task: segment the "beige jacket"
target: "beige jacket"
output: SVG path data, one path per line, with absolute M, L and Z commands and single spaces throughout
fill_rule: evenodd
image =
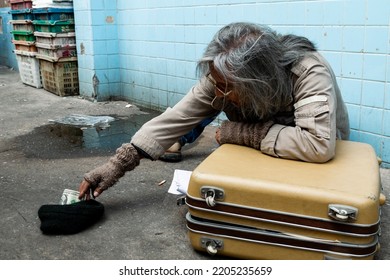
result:
M 334 156 L 336 139 L 349 139 L 349 121 L 346 107 L 344 103 L 333 72 L 326 60 L 318 53 L 312 53 L 293 66 L 291 70 L 295 77 L 295 81 L 290 104 L 281 112 L 275 116 L 276 123 L 271 127 L 261 145 L 261 151 L 266 154 L 277 157 L 314 162 L 326 162 Z M 172 108 L 168 108 L 164 113 L 146 123 L 133 137 L 131 143 L 144 151 L 154 159 L 158 159 L 170 146 L 182 136 L 194 128 L 199 122 L 208 117 L 215 115 L 218 111 L 212 107 L 211 103 L 215 96 L 213 85 L 207 79 L 202 78 L 187 94 L 183 99 Z M 234 106 L 227 106 L 224 110 L 229 120 L 236 121 L 244 121 Z

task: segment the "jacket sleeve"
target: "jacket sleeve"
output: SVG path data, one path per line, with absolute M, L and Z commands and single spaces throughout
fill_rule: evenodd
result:
M 172 108 L 168 108 L 165 112 L 144 124 L 136 134 L 132 138 L 131 143 L 151 157 L 153 159 L 157 159 L 176 141 L 182 136 L 193 129 L 198 124 L 203 120 L 216 114 L 218 112 L 210 106 L 211 102 L 214 98 L 212 85 L 203 78 Z
M 261 152 L 278 157 L 291 159 L 295 159 L 312 162 L 325 162 L 331 159 L 335 155 L 336 135 L 336 105 L 335 82 L 331 70 L 325 65 L 318 62 L 310 64 L 300 75 L 294 86 L 294 114 L 295 126 L 286 126 L 278 124 L 273 125 L 264 139 L 261 144 Z

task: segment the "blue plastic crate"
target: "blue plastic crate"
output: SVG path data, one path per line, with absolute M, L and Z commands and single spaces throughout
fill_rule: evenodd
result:
M 34 18 L 34 16 L 32 12 L 32 9 L 22 9 L 20 10 L 10 10 L 9 13 L 11 14 L 12 18 L 12 20 L 33 20 Z
M 34 15 L 34 19 L 39 20 L 73 20 L 74 18 L 74 12 L 73 8 L 53 8 L 50 7 L 46 8 L 36 8 L 31 11 Z

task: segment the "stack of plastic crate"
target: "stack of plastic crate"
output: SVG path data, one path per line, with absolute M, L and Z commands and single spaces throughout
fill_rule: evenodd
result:
M 33 23 L 35 31 L 37 54 L 36 56 L 39 60 L 43 86 L 44 89 L 60 96 L 73 95 L 77 95 L 79 91 L 78 72 L 77 56 L 75 30 L 73 7 L 56 6 L 57 1 L 48 7 L 34 8 L 32 12 L 34 19 Z
M 11 23 L 13 27 L 12 33 L 13 35 L 13 43 L 15 47 L 14 51 L 16 55 L 21 81 L 26 84 L 38 88 L 42 87 L 39 62 L 36 57 L 37 53 L 36 42 L 34 34 L 34 26 L 32 23 L 33 19 L 32 8 L 32 0 L 10 0 L 11 9 L 10 13 L 12 17 Z

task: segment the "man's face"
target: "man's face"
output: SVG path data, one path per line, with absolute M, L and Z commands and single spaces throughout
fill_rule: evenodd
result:
M 215 91 L 215 95 L 218 97 L 224 97 L 230 102 L 238 106 L 240 105 L 239 99 L 236 93 L 235 92 L 233 85 L 226 81 L 225 80 L 215 69 L 211 64 L 210 69 L 210 73 L 208 77 L 210 81 L 214 86 Z

